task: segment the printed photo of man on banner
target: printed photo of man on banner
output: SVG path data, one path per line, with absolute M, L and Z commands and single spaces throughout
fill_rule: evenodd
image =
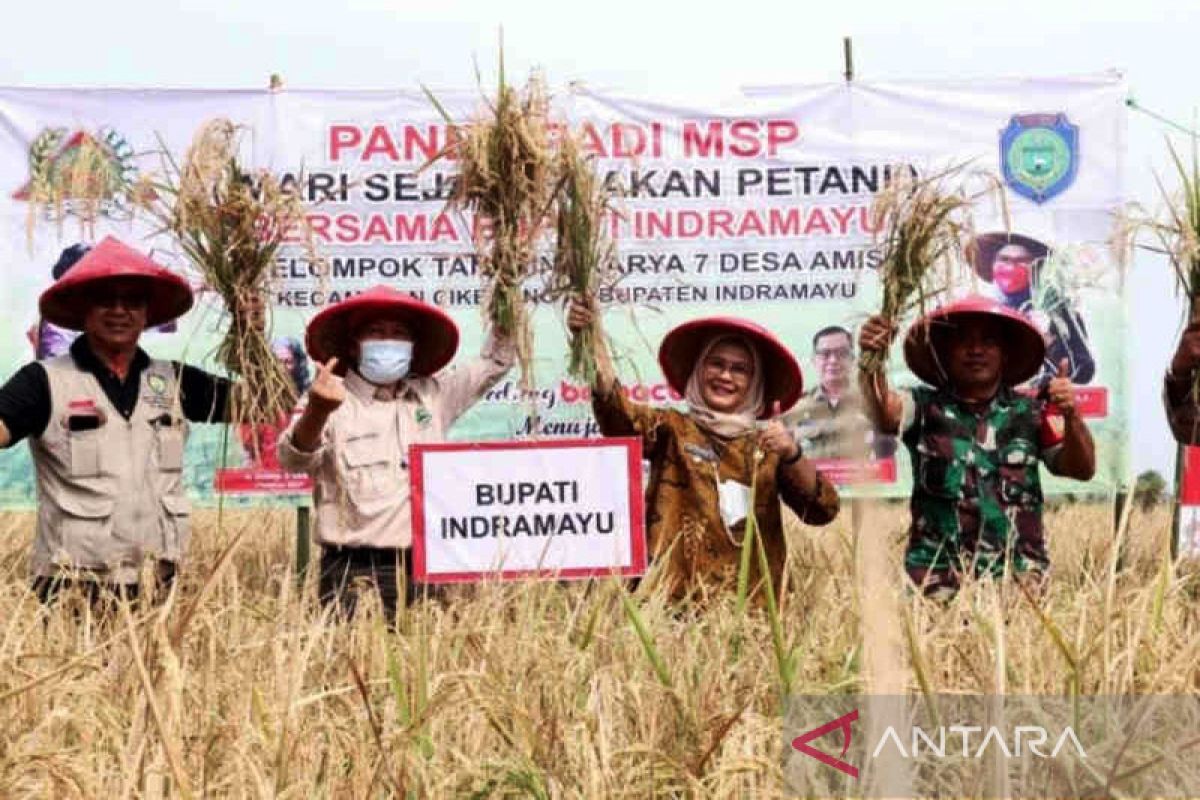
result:
M 819 381 L 784 418 L 784 424 L 793 429 L 797 443 L 822 473 L 837 485 L 874 482 L 889 483 L 896 480 L 895 453 L 898 445 L 895 437 L 877 434 L 863 410 L 861 398 L 856 383 L 857 361 L 852 330 L 840 325 L 830 325 L 819 329 L 812 339 L 811 363 Z

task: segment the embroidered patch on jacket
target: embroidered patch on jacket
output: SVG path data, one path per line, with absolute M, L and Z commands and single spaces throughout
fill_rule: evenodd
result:
M 425 428 L 431 424 L 433 418 L 431 413 L 423 406 L 419 406 L 415 411 L 414 416 L 416 421 L 420 427 Z

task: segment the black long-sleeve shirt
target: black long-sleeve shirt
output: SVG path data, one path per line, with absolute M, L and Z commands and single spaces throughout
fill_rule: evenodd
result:
M 50 422 L 51 404 L 49 380 L 45 369 L 40 362 L 30 362 L 21 368 L 0 389 L 0 418 L 11 435 L 10 445 L 28 437 L 40 437 Z M 70 354 L 79 368 L 94 375 L 105 394 L 120 414 L 127 419 L 134 413 L 139 396 L 141 373 L 150 365 L 150 358 L 142 349 L 138 348 L 124 381 L 114 373 L 95 355 L 84 335 L 72 342 Z M 180 385 L 180 401 L 185 418 L 195 422 L 215 422 L 226 420 L 230 382 L 192 366 L 173 362 Z

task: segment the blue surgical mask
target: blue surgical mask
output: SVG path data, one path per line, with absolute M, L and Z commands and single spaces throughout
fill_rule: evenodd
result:
M 360 343 L 360 359 L 358 371 L 366 380 L 377 385 L 390 385 L 407 376 L 411 365 L 413 349 L 413 342 L 405 340 L 367 340 Z

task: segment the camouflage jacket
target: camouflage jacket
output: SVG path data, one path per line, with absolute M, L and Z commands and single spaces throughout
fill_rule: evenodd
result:
M 779 590 L 786 558 L 780 500 L 808 524 L 825 525 L 836 516 L 839 504 L 837 491 L 829 481 L 819 475 L 816 493 L 810 497 L 790 482 L 787 471 L 779 468 L 778 456 L 770 455 L 755 463 L 756 440 L 753 434 L 727 440 L 708 434 L 683 412 L 632 403 L 618 385 L 610 394 L 593 393 L 593 410 L 602 433 L 607 436 L 632 436 L 642 439 L 644 457 L 651 464 L 646 496 L 647 547 L 651 559 L 659 561 L 672 597 L 678 600 L 700 589 L 732 588 L 736 583 L 744 518 L 728 529 L 722 517 L 719 484 L 732 481 L 747 487 L 755 480 L 754 514 L 766 554 L 773 588 Z M 750 572 L 751 587 L 758 587 L 761 578 L 756 557 Z
M 1043 434 L 1044 402 L 1004 388 L 984 407 L 974 410 L 948 392 L 920 386 L 906 400 L 903 440 L 910 453 L 913 466 L 912 521 L 905 565 L 910 578 L 932 595 L 956 590 L 960 572 L 973 570 L 976 575 L 1001 575 L 1007 568 L 1016 573 L 1048 570 L 1042 519 L 1043 498 L 1038 473 L 1038 459 L 1052 463 L 1060 448 Z

